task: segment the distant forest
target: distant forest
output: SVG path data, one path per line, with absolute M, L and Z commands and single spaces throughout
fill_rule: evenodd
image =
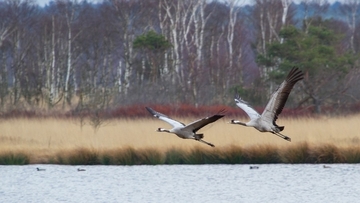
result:
M 268 99 L 292 67 L 296 66 L 305 72 L 305 79 L 295 85 L 286 106 L 292 108 L 310 108 L 315 113 L 323 113 L 325 108 L 336 109 L 349 109 L 354 106 L 360 106 L 360 66 L 359 62 L 360 42 L 360 1 L 350 0 L 343 4 L 338 2 L 330 4 L 322 0 L 306 0 L 296 5 L 292 0 L 254 0 L 253 5 L 239 6 L 240 0 L 214 1 L 204 0 L 105 0 L 100 3 L 90 3 L 86 1 L 56 0 L 42 8 L 31 0 L 0 0 L 0 112 L 7 112 L 17 110 L 39 110 L 43 111 L 58 110 L 103 110 L 134 105 L 182 105 L 203 106 L 222 105 L 235 106 L 233 97 L 237 94 L 254 106 L 265 106 Z

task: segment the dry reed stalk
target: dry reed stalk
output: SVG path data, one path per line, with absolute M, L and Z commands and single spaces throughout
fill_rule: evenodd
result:
M 168 124 L 156 119 L 142 119 L 132 120 L 122 119 L 112 120 L 102 127 L 95 133 L 91 126 L 86 125 L 81 129 L 78 121 L 71 119 L 16 119 L 2 120 L 0 123 L 0 153 L 11 152 L 20 152 L 28 154 L 31 158 L 31 162 L 44 162 L 58 153 L 75 150 L 80 148 L 98 151 L 107 150 L 115 150 L 128 147 L 136 149 L 155 149 L 162 153 L 174 148 L 187 152 L 191 151 L 194 147 L 199 147 L 200 149 L 226 151 L 229 146 L 240 146 L 244 149 L 254 146 L 264 145 L 276 147 L 280 149 L 295 146 L 302 143 L 308 143 L 309 147 L 330 144 L 340 148 L 349 148 L 358 146 L 360 142 L 360 133 L 357 126 L 360 119 L 360 115 L 355 116 L 339 117 L 302 118 L 292 119 L 279 119 L 277 124 L 286 126 L 282 133 L 292 138 L 292 142 L 290 143 L 270 133 L 261 133 L 254 129 L 242 126 L 227 124 L 231 118 L 224 118 L 198 131 L 205 134 L 204 140 L 215 144 L 216 148 L 213 149 L 199 142 L 181 139 L 172 134 L 155 132 L 158 127 L 171 128 Z M 193 121 L 193 119 L 178 119 L 186 123 Z M 246 122 L 247 118 L 242 119 Z

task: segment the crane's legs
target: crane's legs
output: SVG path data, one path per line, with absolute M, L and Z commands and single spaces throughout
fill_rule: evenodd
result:
M 282 134 L 278 132 L 271 132 L 274 134 L 290 142 L 291 142 L 291 138 Z
M 205 141 L 201 139 L 194 139 L 196 140 L 203 143 L 208 145 L 212 147 L 214 147 L 216 146 L 211 143 Z

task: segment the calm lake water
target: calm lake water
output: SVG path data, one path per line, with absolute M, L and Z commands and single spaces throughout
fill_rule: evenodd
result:
M 310 165 L 273 164 L 275 165 L 257 165 L 260 169 L 250 169 L 250 165 L 184 165 L 134 166 L 78 166 L 46 165 L 0 166 L 0 202 L 107 202 L 185 202 L 189 203 L 198 202 L 281 202 L 360 202 L 360 164 L 337 164 L 327 165 L 332 168 L 323 168 L 322 164 Z M 36 171 L 37 167 L 45 169 L 47 171 Z M 87 171 L 77 171 L 77 168 L 83 168 Z

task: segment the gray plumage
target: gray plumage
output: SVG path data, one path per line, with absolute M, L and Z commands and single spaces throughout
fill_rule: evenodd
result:
M 249 122 L 245 123 L 235 120 L 231 120 L 231 124 L 238 124 L 255 128 L 261 132 L 270 132 L 288 141 L 291 141 L 291 138 L 280 133 L 284 128 L 284 126 L 278 126 L 276 123 L 278 116 L 282 111 L 284 107 L 290 93 L 293 87 L 296 83 L 304 78 L 304 75 L 302 71 L 295 67 L 294 66 L 288 74 L 286 78 L 272 95 L 262 114 L 261 115 L 257 112 L 250 106 L 238 96 L 235 99 L 236 105 L 245 111 L 250 118 Z
M 219 119 L 223 117 L 225 115 L 220 114 L 216 114 L 212 116 L 197 120 L 187 125 L 184 124 L 156 111 L 149 107 L 145 107 L 153 116 L 170 124 L 173 128 L 169 130 L 161 128 L 157 129 L 158 132 L 166 132 L 175 134 L 179 137 L 185 139 L 193 139 L 200 142 L 204 143 L 212 147 L 214 147 L 215 146 L 211 143 L 207 142 L 202 139 L 204 137 L 203 134 L 197 134 L 196 132 L 203 127 L 209 124 L 214 122 Z

